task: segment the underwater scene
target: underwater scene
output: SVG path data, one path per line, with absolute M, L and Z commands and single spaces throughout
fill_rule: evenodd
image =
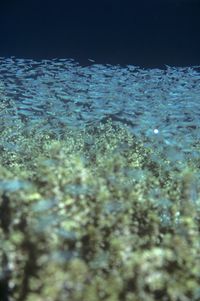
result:
M 7 58 L 1 57 L 0 62 L 0 300 L 7 301 L 200 301 L 200 66 L 187 67 L 143 68 L 131 65 L 124 66 L 92 63 L 88 66 L 82 66 L 72 59 L 53 59 L 37 61 L 30 59 Z

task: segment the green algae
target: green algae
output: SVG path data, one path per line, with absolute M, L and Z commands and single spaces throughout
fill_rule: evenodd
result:
M 50 132 L 37 131 L 38 126 L 28 132 L 19 124 L 14 141 L 10 135 L 12 128 L 2 130 L 1 141 L 2 143 L 0 165 L 0 259 L 1 263 L 0 278 L 1 289 L 10 301 L 67 301 L 153 301 L 157 300 L 172 301 L 200 300 L 200 276 L 200 217 L 198 165 L 189 159 L 181 164 L 177 161 L 172 163 L 159 152 L 132 136 L 125 126 L 113 125 L 110 121 L 97 127 L 86 127 L 81 130 L 64 128 L 62 139 L 58 139 Z M 15 147 L 10 148 L 9 142 L 13 141 Z

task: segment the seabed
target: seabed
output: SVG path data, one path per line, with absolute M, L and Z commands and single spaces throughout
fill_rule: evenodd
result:
M 142 69 L 136 66 L 91 65 L 83 67 L 71 59 L 36 60 L 11 58 L 0 58 L 0 263 L 0 288 L 2 301 L 187 301 L 200 301 L 200 142 L 200 75 L 198 66 L 181 68 L 167 66 L 163 69 Z

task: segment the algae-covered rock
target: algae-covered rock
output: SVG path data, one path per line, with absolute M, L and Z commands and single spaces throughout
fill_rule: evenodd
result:
M 1 149 L 0 184 L 0 286 L 4 300 L 17 301 L 151 301 L 159 300 L 174 301 L 199 300 L 200 277 L 199 268 L 200 264 L 199 241 L 200 230 L 199 209 L 199 193 L 198 170 L 189 161 L 182 164 L 171 164 L 158 150 L 156 155 L 159 161 L 154 160 L 155 151 L 140 140 L 131 135 L 127 128 L 119 125 L 113 125 L 110 121 L 97 127 L 87 127 L 80 131 L 66 128 L 61 140 L 47 132 L 43 134 L 34 130 L 27 134 L 23 129 L 19 130 L 15 142 L 15 148 L 11 150 L 7 145 Z M 10 142 L 5 129 L 1 140 Z

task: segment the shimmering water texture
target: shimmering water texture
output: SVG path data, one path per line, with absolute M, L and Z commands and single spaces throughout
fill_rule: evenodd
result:
M 47 60 L 39 62 L 12 58 L 0 58 L 0 301 L 188 301 L 200 301 L 200 145 L 199 141 L 200 99 L 200 75 L 198 67 L 183 68 L 147 69 L 131 66 L 94 65 L 82 67 L 72 60 Z

